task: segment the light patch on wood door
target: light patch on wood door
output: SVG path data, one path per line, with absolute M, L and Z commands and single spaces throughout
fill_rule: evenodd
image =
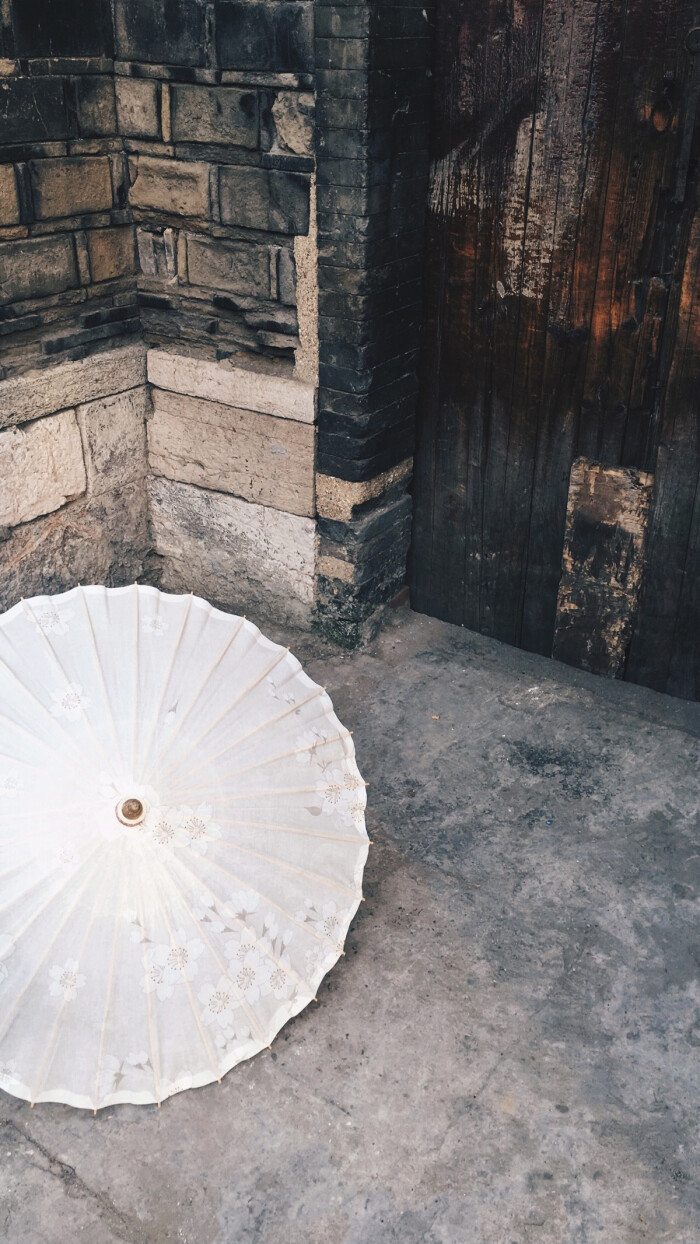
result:
M 629 468 L 611 467 L 581 456 L 574 461 L 571 472 L 553 651 L 555 658 L 592 672 L 615 677 L 623 675 L 626 655 L 632 634 L 643 574 L 645 541 L 652 493 L 653 475 Z

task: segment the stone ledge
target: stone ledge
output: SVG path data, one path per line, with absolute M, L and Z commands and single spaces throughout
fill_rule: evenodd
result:
M 316 387 L 312 384 L 235 367 L 225 364 L 151 348 L 148 352 L 148 380 L 158 388 L 222 403 L 226 405 L 305 423 L 314 423 L 316 414 Z
M 109 349 L 80 360 L 61 363 L 47 370 L 37 370 L 0 382 L 0 427 L 7 427 L 26 422 L 133 388 L 146 383 L 146 348 L 142 344 Z
M 171 479 L 230 494 L 276 509 L 310 517 L 314 515 L 314 446 L 315 430 L 313 426 L 216 403 L 155 388 L 153 392 L 153 413 L 148 425 L 149 465 L 155 474 Z

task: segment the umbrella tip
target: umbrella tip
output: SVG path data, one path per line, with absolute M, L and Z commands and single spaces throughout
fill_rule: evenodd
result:
M 217 1078 L 217 1082 L 220 1086 L 222 1084 L 222 1080 L 219 1078 L 218 1080 Z
M 97 1108 L 93 1109 L 93 1116 L 95 1117 L 97 1114 Z
M 34 1109 L 35 1104 L 34 1102 L 30 1102 L 30 1109 Z
M 374 840 L 370 839 L 368 839 L 369 845 L 374 845 Z
M 157 1105 L 158 1109 L 161 1109 L 161 1102 L 159 1101 L 158 1100 Z

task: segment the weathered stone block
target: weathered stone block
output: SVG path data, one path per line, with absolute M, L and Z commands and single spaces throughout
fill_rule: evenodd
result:
M 213 242 L 188 234 L 187 239 L 188 271 L 190 282 L 195 285 L 201 285 L 220 290 L 267 299 L 270 295 L 269 256 L 267 247 L 233 242 Z
M 161 135 L 160 120 L 160 84 L 153 80 L 116 77 L 115 81 L 117 114 L 119 133 L 126 136 L 158 139 Z
M 144 487 L 147 470 L 146 439 L 146 421 L 151 405 L 148 387 L 142 386 L 78 407 L 77 420 L 81 431 L 89 492 L 94 496 L 140 482 Z
M 88 157 L 48 159 L 30 162 L 29 169 L 36 215 L 38 219 L 53 219 L 59 217 L 110 210 L 112 206 L 112 184 L 108 157 Z
M 197 0 L 115 0 L 115 25 L 118 56 L 123 59 L 176 65 L 201 66 L 206 56 L 205 6 Z
M 151 349 L 148 353 L 148 380 L 157 387 L 243 409 L 295 420 L 305 423 L 313 423 L 315 416 L 315 386 L 282 376 L 264 374 L 212 361 L 174 354 L 167 351 Z
M 149 481 L 152 529 L 157 552 L 164 558 L 162 585 L 169 591 L 193 590 L 216 603 L 246 611 L 249 617 L 257 611 L 308 624 L 314 593 L 315 523 L 312 519 L 286 513 L 226 495 L 157 477 Z
M 87 240 L 91 275 L 94 282 L 106 281 L 133 275 L 135 268 L 135 247 L 134 226 L 128 225 L 120 227 L 92 230 L 87 233 Z
M 277 94 L 271 109 L 276 145 L 279 150 L 299 155 L 313 155 L 314 99 L 313 94 L 284 91 Z
M 67 117 L 64 103 L 62 82 L 58 79 L 34 77 L 8 77 L 0 81 L 0 144 L 19 144 L 37 141 L 57 141 L 65 138 L 67 133 Z
M 149 461 L 154 474 L 228 493 L 288 512 L 310 516 L 314 515 L 314 426 L 169 392 L 154 388 L 153 393 L 153 415 L 148 424 Z
M 220 168 L 219 185 L 221 219 L 223 223 L 248 228 L 294 234 L 307 234 L 309 227 L 309 202 L 310 178 L 306 174 L 274 170 L 229 166 Z
M 0 304 L 57 294 L 78 285 L 74 248 L 71 236 L 58 234 L 46 237 L 19 240 L 0 244 Z
M 82 137 L 111 136 L 116 134 L 116 115 L 114 82 L 111 76 L 99 76 L 85 75 L 75 79 L 76 104 L 80 133 Z
M 0 526 L 15 526 L 58 509 L 71 497 L 81 494 L 86 488 L 86 476 L 80 435 L 74 411 L 70 410 L 46 419 L 40 419 L 23 427 L 6 430 L 0 433 L 0 478 L 3 482 L 0 498 Z
M 313 33 L 313 5 L 309 3 L 289 3 L 280 0 L 270 3 L 245 0 L 241 3 L 229 0 L 218 0 L 215 7 L 217 51 L 221 67 L 242 70 L 312 72 L 314 64 Z
M 20 219 L 19 200 L 14 165 L 0 165 L 0 225 L 5 226 L 17 224 Z
M 194 142 L 227 144 L 253 149 L 258 147 L 259 104 L 258 93 L 252 90 L 238 90 L 234 88 L 179 84 L 172 87 L 172 139 L 177 142 Z
M 394 491 L 397 486 L 408 483 L 412 474 L 413 460 L 409 458 L 397 466 L 366 481 L 349 481 L 318 473 L 316 479 L 316 496 L 317 510 L 320 515 L 338 522 L 349 523 L 365 508 L 379 498 Z
M 50 413 L 79 405 L 141 385 L 146 383 L 146 349 L 140 344 L 120 347 L 76 361 L 69 361 L 52 366 L 50 370 L 39 370 L 0 382 L 0 426 L 8 426 L 33 420 Z
M 185 162 L 141 156 L 130 162 L 132 181 L 130 200 L 132 207 L 152 209 L 173 215 L 208 218 L 210 211 L 209 180 L 209 166 L 203 163 Z

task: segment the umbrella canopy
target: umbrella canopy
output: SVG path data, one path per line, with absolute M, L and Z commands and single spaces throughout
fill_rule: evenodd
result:
M 22 601 L 0 618 L 0 1087 L 31 1102 L 56 1101 L 95 1109 L 118 1102 L 154 1103 L 190 1086 L 208 1084 L 270 1043 L 283 1024 L 313 999 L 321 979 L 338 958 L 358 903 L 368 847 L 364 816 L 366 798 L 350 735 L 338 721 L 327 693 L 307 676 L 290 652 L 266 639 L 250 621 L 219 611 L 195 596 L 174 596 L 137 584 L 128 588 L 79 587 L 64 594 Z

